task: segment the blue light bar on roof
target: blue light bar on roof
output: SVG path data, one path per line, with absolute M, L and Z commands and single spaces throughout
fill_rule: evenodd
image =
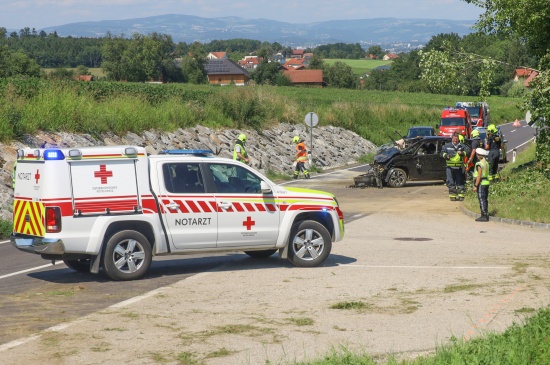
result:
M 62 151 L 57 149 L 48 149 L 44 151 L 44 160 L 63 160 L 66 158 L 65 157 Z
M 159 153 L 161 154 L 178 155 L 183 155 L 204 156 L 210 156 L 214 153 L 210 150 L 205 150 L 207 149 L 201 150 L 197 149 L 189 150 L 179 150 L 173 149 L 175 150 L 163 150 Z

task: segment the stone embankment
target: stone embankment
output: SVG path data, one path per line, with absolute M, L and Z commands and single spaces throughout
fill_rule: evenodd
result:
M 217 130 L 200 126 L 193 128 L 181 129 L 171 132 L 146 131 L 141 134 L 129 133 L 124 136 L 117 136 L 109 133 L 98 137 L 84 134 L 80 135 L 64 133 L 38 133 L 33 136 L 26 135 L 22 140 L 7 144 L 0 144 L 0 219 L 11 220 L 12 201 L 11 175 L 17 149 L 26 147 L 35 148 L 47 143 L 65 147 L 77 147 L 111 145 L 134 145 L 146 147 L 148 153 L 155 154 L 165 149 L 209 149 L 219 156 L 232 158 L 235 137 L 244 132 L 247 136 L 246 148 L 251 158 L 252 166 L 263 173 L 292 174 L 292 167 L 295 150 L 292 137 L 297 134 L 306 140 L 306 144 L 312 151 L 315 166 L 323 170 L 335 168 L 355 163 L 358 158 L 372 151 L 375 145 L 352 132 L 344 129 L 330 126 L 313 128 L 313 143 L 310 142 L 310 135 L 305 125 L 280 124 L 275 127 L 259 132 L 251 130 Z

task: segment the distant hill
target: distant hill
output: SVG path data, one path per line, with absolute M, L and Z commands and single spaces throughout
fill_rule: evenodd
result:
M 185 42 L 190 43 L 196 41 L 207 43 L 213 40 L 223 40 L 241 38 L 280 43 L 286 46 L 313 46 L 321 44 L 340 43 L 382 44 L 401 43 L 423 44 L 430 40 L 432 36 L 442 33 L 456 33 L 461 36 L 471 33 L 475 20 L 468 21 L 458 20 L 414 19 L 381 18 L 357 20 L 338 20 L 310 23 L 289 23 L 265 19 L 248 19 L 236 17 L 206 18 L 185 15 L 170 14 L 143 18 L 72 23 L 41 29 L 48 33 L 56 31 L 59 36 L 88 37 L 104 37 L 108 32 L 117 36 L 123 34 L 129 37 L 134 33 L 147 34 L 155 32 L 170 35 L 175 42 Z

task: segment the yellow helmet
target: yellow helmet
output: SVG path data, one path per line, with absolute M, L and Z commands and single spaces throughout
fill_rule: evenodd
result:
M 491 133 L 496 133 L 498 131 L 495 125 L 494 124 L 490 124 L 487 128 L 487 131 Z
M 300 137 L 298 136 L 294 136 L 292 139 L 293 143 L 298 143 L 300 141 Z
M 479 137 L 480 137 L 480 134 L 478 130 L 476 129 L 472 131 L 471 136 L 472 138 Z
M 246 142 L 247 138 L 245 134 L 241 134 L 238 136 L 238 140 L 240 140 L 242 142 Z

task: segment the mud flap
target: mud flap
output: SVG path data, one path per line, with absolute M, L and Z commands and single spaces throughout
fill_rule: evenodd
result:
M 284 259 L 288 259 L 288 244 L 283 247 L 279 249 L 279 254 L 280 258 Z
M 101 261 L 100 259 L 101 255 L 97 255 L 95 256 L 91 256 L 90 263 L 90 272 L 94 274 L 98 274 L 99 270 L 100 262 Z

